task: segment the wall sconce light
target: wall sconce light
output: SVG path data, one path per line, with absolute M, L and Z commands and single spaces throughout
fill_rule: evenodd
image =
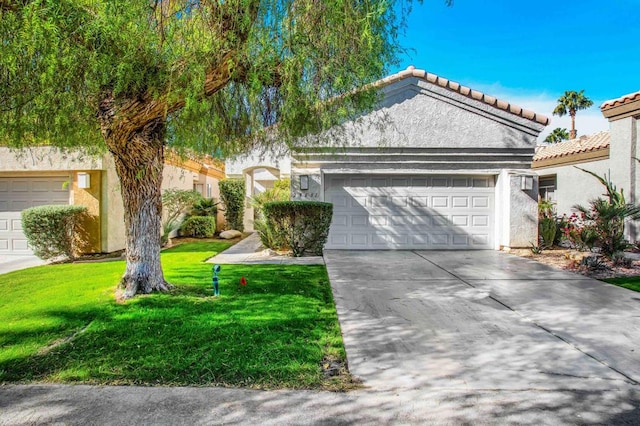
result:
M 299 180 L 300 186 L 300 190 L 308 190 L 309 188 L 309 176 L 307 175 L 300 175 L 300 182 Z
M 91 184 L 90 179 L 90 174 L 85 172 L 80 172 L 78 173 L 77 174 L 77 180 L 78 188 L 85 189 L 86 189 L 90 188 Z
M 521 176 L 521 190 L 526 191 L 534 190 L 533 189 L 534 177 L 532 176 Z

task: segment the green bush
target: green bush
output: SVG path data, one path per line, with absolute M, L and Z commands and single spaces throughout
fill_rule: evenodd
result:
M 86 243 L 86 237 L 83 232 L 80 225 L 84 216 L 87 212 L 87 208 L 83 206 L 55 205 L 49 205 L 30 208 L 21 212 L 23 230 L 30 246 L 36 255 L 44 260 L 63 255 L 70 259 L 74 259 L 80 246 Z
M 555 218 L 549 217 L 544 217 L 539 220 L 539 233 L 541 241 L 541 248 L 546 249 L 551 248 L 556 240 L 557 226 Z
M 251 197 L 250 203 L 254 208 L 256 212 L 256 217 L 260 220 L 263 216 L 263 207 L 265 203 L 269 202 L 290 201 L 290 179 L 281 179 L 274 182 L 274 187 L 267 189 L 264 191 Z M 258 225 L 254 224 L 254 228 L 258 229 Z
M 216 230 L 216 220 L 214 216 L 190 216 L 181 224 L 180 231 L 181 235 L 196 237 L 213 237 Z
M 218 206 L 217 208 L 218 202 L 213 198 L 202 198 L 195 203 L 189 213 L 190 216 L 216 216 L 217 214 Z
M 245 182 L 243 179 L 224 179 L 219 182 L 220 195 L 221 200 L 224 204 L 224 214 L 227 225 L 226 224 L 227 229 L 234 229 L 240 231 L 244 230 L 243 220 L 244 218 Z
M 254 229 L 258 232 L 262 245 L 273 250 L 289 250 L 290 248 L 288 243 L 287 232 L 279 227 L 275 230 L 271 221 L 268 221 L 262 217 L 254 221 Z
M 332 217 L 333 207 L 331 203 L 308 201 L 266 202 L 263 207 L 264 220 L 273 240 L 277 242 L 285 242 L 287 247 L 268 247 L 273 249 L 286 248 L 291 249 L 294 256 L 298 257 L 308 253 L 320 255 L 327 238 Z
M 588 170 L 577 168 L 595 177 L 607 190 L 606 198 L 600 197 L 591 201 L 589 207 L 577 205 L 573 207 L 581 214 L 580 218 L 584 227 L 591 230 L 590 232 L 594 237 L 594 245 L 600 248 L 602 254 L 608 258 L 612 257 L 614 253 L 623 251 L 631 245 L 624 237 L 625 222 L 630 219 L 635 220 L 640 220 L 640 207 L 626 202 L 622 188 L 619 192 L 608 176 L 601 177 Z
M 198 192 L 194 190 L 185 190 L 172 188 L 164 191 L 162 195 L 162 201 L 164 209 L 163 221 L 162 225 L 163 231 L 161 238 L 161 243 L 164 247 L 169 241 L 169 235 L 180 226 L 180 217 L 185 214 L 203 199 L 202 195 Z

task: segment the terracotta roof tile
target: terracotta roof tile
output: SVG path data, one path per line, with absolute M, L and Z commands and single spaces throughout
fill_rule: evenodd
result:
M 569 140 L 554 144 L 546 145 L 538 145 L 533 159 L 534 162 L 555 158 L 563 157 L 581 153 L 589 152 L 610 147 L 610 133 L 607 131 L 602 131 L 591 135 L 583 136 L 575 139 Z
M 640 100 L 640 91 L 632 93 L 618 98 L 606 101 L 600 106 L 600 110 L 605 110 L 617 106 L 634 101 Z
M 388 85 L 394 82 L 402 80 L 411 77 L 416 77 L 460 94 L 464 96 L 473 98 L 486 104 L 532 121 L 545 125 L 549 124 L 549 118 L 545 116 L 509 103 L 509 102 L 490 96 L 439 76 L 416 68 L 410 65 L 407 69 L 387 77 L 372 84 L 379 87 Z

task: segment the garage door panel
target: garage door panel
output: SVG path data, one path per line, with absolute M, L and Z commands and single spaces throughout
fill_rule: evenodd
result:
M 452 196 L 451 199 L 451 206 L 456 209 L 461 208 L 468 208 L 470 204 L 469 197 L 467 196 Z
M 476 196 L 472 197 L 472 206 L 475 208 L 487 208 L 487 210 L 490 206 L 489 196 Z
M 414 216 L 413 219 L 413 224 L 419 228 L 422 227 L 430 227 L 432 224 L 432 217 L 428 215 L 425 215 L 421 216 Z
M 453 234 L 452 237 L 452 245 L 457 246 L 462 246 L 466 247 L 469 246 L 470 236 L 465 234 Z
M 455 177 L 451 179 L 451 186 L 455 188 L 460 187 L 465 188 L 469 186 L 469 179 L 467 178 L 459 177 Z
M 487 188 L 491 186 L 489 180 L 489 178 L 472 178 L 472 186 L 475 188 Z
M 339 200 L 338 205 L 334 205 L 334 215 L 327 248 L 405 249 L 440 249 L 493 248 L 494 176 L 370 176 L 366 177 L 330 176 L 326 177 L 325 200 Z
M 353 246 L 365 248 L 368 246 L 369 235 L 367 234 L 351 234 L 351 245 Z
M 449 246 L 449 236 L 448 234 L 438 233 L 434 233 L 430 235 L 430 238 L 431 242 L 434 247 L 445 247 Z
M 362 208 L 369 206 L 368 197 L 364 196 L 353 196 L 352 198 L 352 202 L 351 207 L 364 207 Z
M 480 234 L 475 234 L 473 235 L 472 236 L 472 245 L 477 246 L 484 246 L 488 245 L 490 240 L 490 236 L 487 234 L 478 235 Z
M 452 224 L 457 227 L 468 227 L 469 223 L 469 216 L 465 215 L 452 215 L 451 220 Z
M 435 196 L 431 197 L 431 207 L 436 208 L 448 208 L 449 206 L 449 197 L 445 196 Z
M 477 227 L 488 227 L 489 225 L 489 216 L 485 215 L 473 215 L 471 216 L 472 220 L 472 226 Z
M 445 188 L 449 186 L 449 179 L 445 177 L 432 177 L 430 186 L 436 188 Z
M 357 227 L 361 226 L 368 227 L 369 225 L 368 216 L 364 215 L 354 215 L 352 216 L 351 217 L 351 225 Z

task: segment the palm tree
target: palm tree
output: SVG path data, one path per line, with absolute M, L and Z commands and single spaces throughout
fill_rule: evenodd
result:
M 579 92 L 573 91 L 567 91 L 557 100 L 558 104 L 553 112 L 554 115 L 563 116 L 568 113 L 571 117 L 571 126 L 570 139 L 574 139 L 578 136 L 575 127 L 575 116 L 577 111 L 587 109 L 593 105 L 593 101 L 592 101 L 584 95 L 584 89 Z
M 544 140 L 544 142 L 549 143 L 558 143 L 564 140 L 570 139 L 569 138 L 569 133 L 568 133 L 566 128 L 555 128 Z

